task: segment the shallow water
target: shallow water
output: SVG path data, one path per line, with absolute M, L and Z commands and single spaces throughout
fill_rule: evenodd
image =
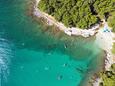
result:
M 0 70 L 1 75 L 0 80 L 1 86 L 54 86 L 80 86 L 81 82 L 83 83 L 86 78 L 87 74 L 88 76 L 90 75 L 101 68 L 102 68 L 103 62 L 103 57 L 104 55 L 102 50 L 98 48 L 98 47 L 94 42 L 95 37 L 89 39 L 89 38 L 85 39 L 81 37 L 70 37 L 50 27 L 44 27 L 42 26 L 28 15 L 28 6 L 29 0 L 0 0 L 0 66 L 1 72 Z

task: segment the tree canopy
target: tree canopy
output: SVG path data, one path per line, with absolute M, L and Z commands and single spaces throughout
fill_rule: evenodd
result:
M 101 21 L 100 20 L 104 18 L 109 21 L 111 20 L 111 19 L 115 21 L 115 17 L 108 18 L 111 16 L 109 15 L 113 16 L 112 12 L 115 12 L 115 0 L 40 0 L 39 5 L 38 3 L 38 8 L 42 11 L 43 11 L 53 16 L 54 16 L 54 18 L 60 22 L 65 23 L 63 24 L 67 26 L 68 27 L 77 27 L 85 29 L 88 28 L 97 23 Z M 112 26 L 113 24 L 110 23 Z M 115 22 L 114 24 L 115 25 Z
M 101 73 L 99 74 L 102 79 L 102 81 L 99 86 L 114 86 L 115 84 L 115 63 L 111 65 L 110 71 L 99 72 Z

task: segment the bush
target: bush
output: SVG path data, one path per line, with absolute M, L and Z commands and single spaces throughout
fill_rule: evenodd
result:
M 115 44 L 114 42 L 112 49 L 112 53 L 115 54 Z
M 109 71 L 102 72 L 101 71 L 100 76 L 102 79 L 102 83 L 101 81 L 100 86 L 113 86 L 115 85 L 115 62 L 113 65 L 112 63 L 111 70 Z M 102 85 L 102 84 L 103 84 L 104 85 Z

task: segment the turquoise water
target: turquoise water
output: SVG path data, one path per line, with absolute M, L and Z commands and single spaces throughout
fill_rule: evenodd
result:
M 29 0 L 0 0 L 0 80 L 1 86 L 80 86 L 87 81 L 87 78 L 95 72 L 101 69 L 103 64 L 103 51 L 100 49 L 98 47 L 94 42 L 95 37 L 85 39 L 80 37 L 70 37 L 50 27 L 46 27 L 35 21 L 32 17 L 28 16 Z

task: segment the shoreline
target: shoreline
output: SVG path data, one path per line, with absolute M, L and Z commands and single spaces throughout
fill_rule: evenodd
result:
M 82 29 L 75 27 L 70 27 L 72 28 L 67 27 L 63 24 L 62 23 L 57 21 L 51 16 L 44 12 L 40 11 L 37 7 L 38 4 L 40 0 L 35 0 L 36 2 L 34 6 L 34 10 L 33 14 L 37 17 L 39 18 L 43 18 L 45 21 L 46 19 L 47 25 L 51 26 L 54 25 L 59 28 L 59 30 L 63 31 L 64 33 L 70 36 L 74 35 L 75 36 L 81 36 L 87 38 L 85 37 L 90 37 L 95 35 L 98 31 L 98 29 L 99 29 L 101 24 L 96 24 L 93 26 L 91 27 L 93 28 L 86 29 Z
M 76 27 L 68 28 L 61 23 L 57 21 L 51 16 L 46 13 L 39 10 L 38 7 L 37 7 L 40 0 L 34 0 L 35 2 L 34 4 L 33 15 L 37 17 L 38 18 L 43 18 L 47 23 L 47 25 L 51 26 L 53 25 L 59 28 L 59 30 L 63 31 L 66 34 L 70 36 L 74 35 L 75 36 L 81 36 L 86 38 L 89 37 L 96 36 L 96 38 L 95 42 L 100 48 L 106 52 L 105 63 L 104 67 L 106 71 L 109 71 L 112 64 L 115 63 L 114 56 L 112 53 L 111 48 L 112 50 L 113 43 L 115 43 L 114 37 L 115 39 L 115 35 L 112 31 L 111 33 L 111 27 L 108 26 L 107 22 L 104 21 L 106 20 L 101 20 L 103 21 L 102 25 L 104 26 L 102 27 L 101 28 L 101 24 L 94 24 L 96 25 L 91 28 L 87 30 L 88 29 L 83 29 L 85 30 Z M 97 86 L 100 84 L 98 83 L 102 81 L 101 78 L 96 78 L 94 82 L 93 81 L 93 86 Z M 109 32 L 104 32 L 105 27 L 106 28 L 108 28 Z

